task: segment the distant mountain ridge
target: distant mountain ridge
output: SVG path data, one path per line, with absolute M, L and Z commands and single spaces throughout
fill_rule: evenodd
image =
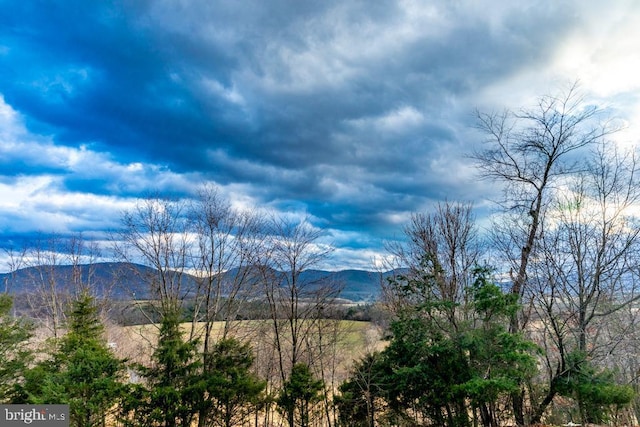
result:
M 156 271 L 152 268 L 136 264 L 111 262 L 81 265 L 74 269 L 72 265 L 44 266 L 23 268 L 11 273 L 0 274 L 0 292 L 7 292 L 15 294 L 27 293 L 34 289 L 35 284 L 44 284 L 51 280 L 63 289 L 67 285 L 74 283 L 79 277 L 82 283 L 89 283 L 98 295 L 108 295 L 115 299 L 149 299 L 149 292 L 143 277 L 156 274 Z M 356 302 L 373 301 L 379 297 L 381 290 L 381 284 L 386 278 L 398 273 L 391 271 L 381 273 L 364 270 L 348 269 L 334 272 L 321 270 L 308 270 L 301 273 L 300 280 L 304 283 L 312 283 L 323 281 L 335 283 L 342 288 L 339 298 Z M 183 279 L 187 285 L 196 283 L 196 277 L 185 273 Z

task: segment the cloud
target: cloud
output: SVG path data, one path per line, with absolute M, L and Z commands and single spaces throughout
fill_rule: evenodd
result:
M 116 218 L 116 207 L 156 190 L 177 197 L 189 197 L 200 182 L 213 182 L 239 207 L 303 211 L 334 233 L 356 233 L 377 251 L 383 239 L 395 234 L 409 214 L 445 199 L 475 200 L 484 207 L 496 189 L 477 179 L 465 155 L 483 138 L 473 130 L 474 111 L 520 107 L 578 77 L 587 92 L 631 124 L 638 109 L 640 88 L 634 73 L 639 65 L 638 6 L 630 0 L 619 0 L 607 5 L 574 1 L 477 2 L 471 1 L 300 1 L 162 0 L 151 2 L 92 2 L 70 0 L 54 3 L 20 2 L 0 5 L 0 168 L 0 182 L 28 191 L 19 206 L 3 205 L 5 231 L 27 230 L 29 222 L 72 229 L 102 226 L 89 220 L 94 211 L 82 212 L 82 203 L 97 205 Z

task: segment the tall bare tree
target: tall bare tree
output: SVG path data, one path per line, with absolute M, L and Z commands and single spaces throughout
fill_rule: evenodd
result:
M 66 307 L 73 301 L 86 294 L 97 296 L 98 291 L 95 286 L 95 263 L 100 257 L 100 250 L 94 242 L 88 242 L 79 234 L 66 237 L 56 234 L 44 236 L 32 242 L 27 243 L 20 255 L 24 258 L 20 261 L 14 260 L 16 266 L 24 267 L 26 299 L 32 314 L 41 320 L 56 339 L 64 328 Z M 107 288 L 101 291 L 108 292 Z M 99 295 L 104 298 L 108 295 Z
M 224 407 L 228 423 L 236 412 L 243 412 L 249 402 L 243 401 L 241 396 L 235 396 L 234 405 L 229 405 L 230 400 L 221 399 L 221 394 L 229 394 L 231 390 L 222 391 L 221 385 L 212 380 L 226 375 L 235 379 L 239 368 L 221 362 L 224 358 L 237 357 L 245 364 L 244 368 L 248 370 L 254 359 L 248 346 L 236 341 L 239 331 L 232 328 L 243 304 L 260 292 L 254 266 L 262 246 L 264 232 L 261 218 L 253 212 L 236 210 L 220 195 L 215 187 L 205 185 L 200 190 L 196 199 L 189 206 L 189 226 L 194 242 L 190 250 L 191 270 L 195 274 L 196 288 L 193 302 L 192 337 L 201 339 L 203 344 L 202 361 L 203 376 L 208 386 L 198 413 L 198 426 L 212 425 L 220 415 L 220 407 Z M 219 351 L 232 342 L 239 346 L 231 350 L 240 352 L 235 355 L 221 355 Z M 224 324 L 221 333 L 215 324 L 221 320 Z
M 307 219 L 297 222 L 282 218 L 275 217 L 271 219 L 270 238 L 261 267 L 262 280 L 268 305 L 278 374 L 280 385 L 286 384 L 293 369 L 301 363 L 309 365 L 314 361 L 315 345 L 326 345 L 320 336 L 327 325 L 323 320 L 325 316 L 325 310 L 329 310 L 340 290 L 338 284 L 326 281 L 325 277 L 304 278 L 303 274 L 325 262 L 333 249 L 318 242 L 324 231 L 312 226 Z M 291 410 L 285 415 L 290 427 L 295 425 L 295 413 Z M 311 366 L 312 370 L 321 365 Z M 331 333 L 323 338 L 328 339 Z
M 16 272 L 22 268 L 26 260 L 26 247 L 19 248 L 11 247 L 2 249 L 6 257 L 5 268 L 9 273 L 5 276 L 2 284 L 4 293 L 9 293 L 12 289 L 13 282 L 15 279 Z
M 540 240 L 539 258 L 532 262 L 531 297 L 547 347 L 545 363 L 549 384 L 546 395 L 533 412 L 532 420 L 537 422 L 551 400 L 558 391 L 558 383 L 570 375 L 576 375 L 577 366 L 568 359 L 578 354 L 584 355 L 585 361 L 606 368 L 606 358 L 616 354 L 623 356 L 627 350 L 623 344 L 627 336 L 633 332 L 629 327 L 615 327 L 621 322 L 612 322 L 619 313 L 635 303 L 640 297 L 640 291 L 637 286 L 640 255 L 640 228 L 633 210 L 640 199 L 639 173 L 635 152 L 621 152 L 611 144 L 601 143 L 585 163 L 585 170 L 568 179 L 542 225 L 543 231 Z M 630 325 L 638 323 L 635 318 Z
M 197 286 L 195 297 L 193 322 L 204 322 L 203 341 L 205 355 L 211 347 L 214 321 L 224 320 L 222 338 L 227 337 L 240 308 L 250 298 L 256 296 L 258 289 L 254 266 L 258 259 L 259 250 L 261 250 L 264 232 L 262 221 L 258 214 L 247 211 L 243 212 L 233 209 L 227 200 L 221 197 L 215 187 L 205 185 L 200 189 L 197 199 L 190 205 L 190 227 L 197 244 L 191 249 L 192 269 L 196 276 Z
M 504 261 L 511 265 L 511 292 L 522 298 L 530 294 L 532 273 L 531 262 L 539 256 L 543 220 L 563 181 L 584 169 L 583 156 L 589 149 L 616 130 L 609 122 L 600 122 L 601 110 L 586 103 L 576 84 L 557 96 L 545 96 L 540 98 L 535 108 L 517 112 L 507 111 L 501 114 L 488 114 L 478 113 L 478 127 L 487 137 L 484 149 L 473 155 L 483 176 L 498 183 L 504 189 L 504 197 L 500 205 L 510 222 L 497 223 L 493 228 L 496 247 L 504 250 Z M 529 319 L 531 304 L 523 300 L 525 308 L 511 318 L 510 332 L 517 333 L 523 331 Z M 524 389 L 522 393 L 512 395 L 515 418 L 518 425 L 525 425 Z
M 204 393 L 201 383 L 202 375 L 200 359 L 198 355 L 198 342 L 192 329 L 189 339 L 185 337 L 181 326 L 187 301 L 194 298 L 197 285 L 188 273 L 191 249 L 195 243 L 189 225 L 185 202 L 152 197 L 141 201 L 131 210 L 124 213 L 122 220 L 123 227 L 114 243 L 116 254 L 125 262 L 142 264 L 149 268 L 132 267 L 148 287 L 152 307 L 160 321 L 153 322 L 158 329 L 158 336 L 149 365 L 136 367 L 146 381 L 123 409 L 124 417 L 139 425 L 154 425 L 191 426 L 196 418 L 203 401 Z
M 194 294 L 194 285 L 186 275 L 189 264 L 189 250 L 193 243 L 189 231 L 185 203 L 156 197 L 150 197 L 141 201 L 132 209 L 124 213 L 122 219 L 122 228 L 114 240 L 114 251 L 118 259 L 133 264 L 142 264 L 152 269 L 133 269 L 134 273 L 142 275 L 141 280 L 146 283 L 151 297 L 157 301 L 160 314 L 178 311 L 183 308 L 185 300 Z
M 463 313 L 459 313 L 459 308 L 464 306 L 468 299 L 467 291 L 473 280 L 473 270 L 479 262 L 481 244 L 476 227 L 471 204 L 445 202 L 437 205 L 433 213 L 417 213 L 412 215 L 410 223 L 405 228 L 406 242 L 390 243 L 388 249 L 395 258 L 395 264 L 409 267 L 409 275 L 414 276 L 426 274 L 431 276 L 435 285 L 428 290 L 430 298 L 449 303 L 446 307 L 445 317 L 449 325 L 455 328 L 459 321 L 464 319 Z M 397 295 L 396 291 L 388 295 Z

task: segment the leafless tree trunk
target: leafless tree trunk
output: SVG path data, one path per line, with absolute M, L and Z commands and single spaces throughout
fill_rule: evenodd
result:
M 567 92 L 559 96 L 545 96 L 540 99 L 536 108 L 515 113 L 491 114 L 478 113 L 478 128 L 487 135 L 486 149 L 473 156 L 484 177 L 504 185 L 505 197 L 501 204 L 506 211 L 513 212 L 528 218 L 525 235 L 521 237 L 520 254 L 513 262 L 512 292 L 522 296 L 526 286 L 527 268 L 539 236 L 540 222 L 553 195 L 554 187 L 559 180 L 582 169 L 580 153 L 616 130 L 596 122 L 600 112 L 597 108 L 586 105 L 575 84 Z M 521 326 L 514 322 L 513 329 L 519 330 Z
M 195 297 L 193 322 L 204 322 L 203 338 L 204 353 L 207 354 L 212 344 L 212 337 L 214 322 L 224 320 L 223 337 L 228 335 L 238 312 L 244 302 L 255 296 L 258 289 L 254 266 L 263 243 L 263 225 L 260 216 L 250 212 L 239 212 L 231 208 L 228 202 L 220 197 L 215 188 L 205 186 L 200 190 L 198 199 L 192 204 L 190 212 L 190 226 L 198 243 L 192 250 L 191 256 L 198 286 Z
M 94 265 L 100 255 L 98 247 L 93 243 L 87 243 L 80 234 L 66 238 L 57 235 L 53 235 L 30 243 L 22 252 L 23 259 L 15 262 L 23 267 L 28 279 L 26 294 L 27 302 L 33 315 L 43 321 L 56 339 L 64 328 L 65 318 L 65 310 L 69 302 L 85 293 L 96 295 L 97 291 L 94 286 Z M 102 295 L 105 299 L 109 295 Z
M 586 164 L 586 170 L 568 180 L 543 225 L 544 232 L 540 240 L 540 257 L 531 264 L 533 273 L 531 292 L 544 335 L 549 339 L 546 365 L 551 386 L 559 379 L 568 372 L 567 356 L 572 352 L 578 351 L 587 356 L 590 362 L 605 367 L 607 358 L 617 354 L 623 356 L 619 349 L 630 332 L 629 328 L 616 328 L 614 320 L 619 312 L 634 304 L 640 297 L 636 284 L 638 279 L 638 262 L 640 258 L 640 231 L 633 209 L 640 198 L 638 170 L 634 153 L 621 153 L 603 143 Z M 538 421 L 545 408 L 542 404 L 534 411 L 533 420 Z M 550 386 L 544 402 L 552 398 L 555 390 Z
M 484 177 L 495 181 L 503 186 L 505 196 L 502 205 L 505 211 L 516 216 L 521 227 L 522 235 L 513 235 L 511 227 L 507 236 L 500 236 L 501 244 L 513 243 L 518 252 L 507 254 L 506 260 L 511 261 L 512 281 L 511 292 L 523 298 L 529 289 L 530 261 L 535 258 L 541 234 L 541 223 L 554 194 L 557 185 L 568 176 L 580 171 L 583 167 L 579 155 L 615 130 L 607 124 L 603 125 L 597 122 L 600 112 L 597 108 L 587 105 L 574 84 L 565 94 L 541 97 L 536 108 L 515 113 L 508 111 L 502 114 L 478 114 L 478 126 L 487 136 L 486 149 L 473 155 Z M 517 425 L 524 425 L 524 392 L 513 396 L 513 404 Z M 523 310 L 517 315 L 512 317 L 510 330 L 515 333 L 523 331 L 528 321 L 527 311 Z M 495 226 L 495 231 L 505 230 L 505 227 Z
M 150 270 L 134 268 L 132 273 L 142 275 L 141 280 L 147 284 L 150 295 L 157 305 L 156 310 L 160 313 L 176 313 L 182 309 L 187 298 L 194 296 L 195 284 L 187 280 L 186 270 L 188 266 L 189 250 L 193 243 L 189 232 L 184 203 L 164 199 L 157 197 L 150 197 L 140 202 L 131 210 L 124 213 L 122 220 L 122 229 L 114 239 L 114 251 L 117 258 L 132 265 L 141 264 L 151 268 Z M 145 314 L 151 322 L 150 313 Z
M 473 270 L 479 262 L 481 245 L 478 236 L 471 204 L 446 202 L 438 205 L 433 213 L 418 213 L 413 215 L 410 223 L 404 230 L 408 243 L 393 243 L 388 246 L 388 250 L 395 257 L 394 264 L 408 266 L 410 275 L 414 276 L 424 274 L 430 275 L 433 279 L 434 286 L 427 290 L 430 298 L 452 303 L 446 306 L 447 313 L 443 313 L 447 323 L 443 330 L 451 326 L 456 329 L 459 321 L 465 320 L 465 314 L 459 312 L 461 307 L 465 307 L 467 300 L 467 288 L 471 285 L 473 278 Z M 408 301 L 411 305 L 416 301 Z
M 305 362 L 313 369 L 318 367 L 311 366 L 313 351 L 318 339 L 317 335 L 319 324 L 324 316 L 323 311 L 333 304 L 340 291 L 340 287 L 322 277 L 306 280 L 302 278 L 303 274 L 327 260 L 332 250 L 329 246 L 323 245 L 318 241 L 323 231 L 313 227 L 306 219 L 299 222 L 292 222 L 282 218 L 271 218 L 270 238 L 261 266 L 262 281 L 269 310 L 269 315 L 272 327 L 277 369 L 281 385 L 286 381 L 292 368 L 296 363 Z M 294 427 L 293 414 L 288 415 L 289 426 Z
M 189 218 L 189 226 L 196 243 L 191 249 L 190 256 L 197 286 L 194 296 L 191 339 L 198 337 L 203 343 L 203 369 L 208 370 L 211 351 L 217 339 L 228 337 L 232 332 L 233 325 L 238 325 L 236 318 L 243 304 L 248 300 L 257 296 L 257 292 L 261 291 L 256 278 L 254 264 L 261 249 L 264 232 L 261 218 L 254 213 L 237 211 L 231 208 L 230 204 L 220 196 L 214 187 L 205 186 L 199 191 L 198 198 L 190 205 Z M 210 425 L 209 409 L 206 404 L 199 412 L 198 426 Z M 216 332 L 215 323 L 221 320 L 224 325 L 221 332 Z
M 27 248 L 25 246 L 19 250 L 14 248 L 7 248 L 3 249 L 6 259 L 6 270 L 10 273 L 5 276 L 3 284 L 4 289 L 3 293 L 9 293 L 13 284 L 15 277 L 16 272 L 22 268 L 26 260 L 26 252 Z M 15 310 L 15 304 L 14 307 Z

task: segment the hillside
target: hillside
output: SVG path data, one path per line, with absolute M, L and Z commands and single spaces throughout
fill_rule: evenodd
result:
M 89 283 L 99 296 L 108 295 L 114 299 L 146 299 L 150 297 L 144 278 L 152 276 L 156 273 L 154 269 L 141 265 L 125 263 L 96 263 L 89 265 L 81 265 L 79 269 L 75 269 L 71 266 L 45 266 L 24 268 L 11 273 L 0 274 L 0 281 L 3 290 L 15 294 L 27 293 L 36 287 L 48 283 L 54 283 L 63 291 L 79 276 L 82 283 Z M 356 302 L 375 300 L 379 296 L 381 282 L 394 273 L 392 272 L 381 273 L 362 270 L 349 269 L 335 272 L 319 270 L 309 270 L 302 273 L 300 278 L 303 283 L 332 283 L 341 288 L 340 298 Z M 196 278 L 186 274 L 183 279 L 187 285 L 195 284 Z M 231 275 L 235 272 L 231 270 L 227 275 Z

